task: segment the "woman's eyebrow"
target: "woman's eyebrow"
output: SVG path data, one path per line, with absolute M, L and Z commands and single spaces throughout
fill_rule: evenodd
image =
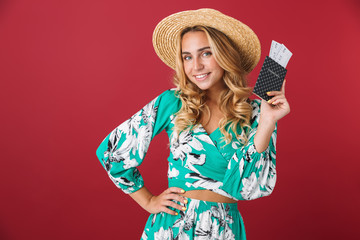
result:
M 197 52 L 200 52 L 207 49 L 211 49 L 210 48 L 209 46 L 205 47 L 204 47 L 197 50 Z M 182 52 L 182 54 L 192 54 L 189 52 Z

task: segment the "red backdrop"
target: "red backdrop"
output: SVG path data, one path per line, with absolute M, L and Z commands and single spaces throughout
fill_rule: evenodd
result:
M 239 208 L 244 218 L 248 239 L 357 239 L 360 195 L 358 140 L 360 132 L 359 102 L 360 76 L 359 66 L 360 18 L 360 4 L 358 0 L 318 1 L 289 1 L 285 0 L 263 1 L 175 1 L 56 0 L 13 0 L 2 0 L 0 4 L 0 62 L 1 136 L 2 162 L 0 170 L 0 239 L 139 239 L 148 214 L 112 184 L 96 157 L 95 152 L 99 144 L 109 132 L 164 90 L 172 87 L 171 80 L 172 73 L 157 57 L 152 47 L 152 32 L 157 23 L 166 16 L 179 11 L 204 7 L 215 8 L 246 23 L 257 33 L 262 45 L 261 61 L 250 76 L 252 87 L 273 39 L 285 44 L 294 54 L 288 66 L 286 95 L 291 105 L 291 114 L 279 121 L 277 152 L 278 183 L 272 195 L 258 200 L 239 203 Z M 167 136 L 163 133 L 156 137 L 140 170 L 149 189 L 156 195 L 167 187 Z

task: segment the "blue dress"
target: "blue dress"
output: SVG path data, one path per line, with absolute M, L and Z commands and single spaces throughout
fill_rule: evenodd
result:
M 248 134 L 248 141 L 246 145 L 237 139 L 234 133 L 229 129 L 232 139 L 230 143 L 226 144 L 218 128 L 209 135 L 200 123 L 188 130 L 182 131 L 179 135 L 173 134 L 175 114 L 180 110 L 182 104 L 175 90 L 171 89 L 164 92 L 153 100 L 138 112 L 111 132 L 102 142 L 97 150 L 97 156 L 111 179 L 116 185 L 126 193 L 135 192 L 145 185 L 137 167 L 142 163 L 152 138 L 163 130 L 167 132 L 170 144 L 170 149 L 168 175 L 169 187 L 179 187 L 186 191 L 206 189 L 227 197 L 237 200 L 250 200 L 269 195 L 273 191 L 276 180 L 276 149 L 277 123 L 273 132 L 267 149 L 260 153 L 257 152 L 254 143 L 254 138 L 259 121 L 261 100 L 251 100 L 253 110 L 251 120 L 251 129 Z M 246 239 L 244 224 L 236 204 L 218 203 L 189 199 L 186 211 L 175 216 L 164 213 L 151 214 L 147 222 L 141 239 Z

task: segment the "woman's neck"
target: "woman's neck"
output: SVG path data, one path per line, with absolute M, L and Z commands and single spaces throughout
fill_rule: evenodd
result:
M 207 103 L 218 106 L 220 102 L 220 95 L 223 90 L 225 90 L 226 87 L 224 82 L 223 81 L 219 83 L 206 90 L 206 93 Z
M 210 105 L 214 106 L 214 105 L 218 106 L 219 104 L 220 99 L 220 95 L 221 91 L 219 90 L 209 90 L 211 89 L 207 90 L 206 95 L 206 101 L 208 105 Z

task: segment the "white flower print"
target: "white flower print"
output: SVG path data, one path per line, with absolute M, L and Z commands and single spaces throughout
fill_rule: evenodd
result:
M 256 120 L 255 119 L 260 117 L 260 104 L 259 100 L 254 100 L 254 102 L 253 100 L 251 104 L 252 106 L 252 121 Z
M 214 144 L 210 137 L 206 134 L 201 134 L 203 135 L 197 135 L 196 137 L 202 141 L 212 145 L 214 145 Z
M 145 125 L 140 127 L 137 138 L 138 138 L 138 143 L 137 148 L 139 155 L 140 159 L 143 159 L 146 152 L 150 144 L 150 143 L 152 136 L 153 130 L 153 126 L 151 125 Z M 136 150 L 134 147 L 133 149 L 133 153 L 134 155 Z
M 257 152 L 257 151 L 254 144 L 253 144 L 251 145 L 250 145 L 247 151 L 248 154 L 251 155 L 252 155 Z
M 125 170 L 134 168 L 133 175 L 131 180 L 140 178 L 140 174 L 136 168 L 140 163 L 138 162 L 137 157 L 143 159 L 151 140 L 157 109 L 154 105 L 157 99 L 155 99 L 126 121 L 118 126 L 115 130 L 110 133 L 107 145 L 107 149 L 104 153 L 104 158 L 101 159 L 110 178 L 118 187 L 123 186 L 127 186 L 127 188 L 121 188 L 124 192 L 129 193 L 134 190 L 135 183 L 124 177 L 115 177 L 110 173 L 113 163 L 118 163 L 123 162 L 122 168 Z
M 133 186 L 135 185 L 134 182 L 130 181 L 126 178 L 124 177 L 119 177 L 117 178 L 113 177 L 110 173 L 109 176 L 110 178 L 116 185 L 121 184 L 127 186 Z
M 260 191 L 262 192 L 262 196 L 266 196 L 271 194 L 275 186 L 276 180 L 276 170 L 275 166 L 272 161 L 265 161 L 265 163 L 262 169 L 259 173 L 259 183 L 261 187 L 266 189 L 266 191 Z
M 219 224 L 223 227 L 230 223 L 231 224 L 233 223 L 233 219 L 232 216 L 228 215 L 230 209 L 229 205 L 226 205 L 226 208 L 224 208 L 224 204 L 218 203 L 218 207 L 214 206 L 212 206 L 211 211 L 213 216 L 219 220 Z
M 228 214 L 230 209 L 231 208 L 227 205 L 225 209 L 223 204 L 219 203 L 218 206 L 212 206 L 211 209 L 200 214 L 199 215 L 199 219 L 196 224 L 195 232 L 196 236 L 196 239 L 203 240 L 222 239 L 226 240 L 231 239 L 235 239 L 235 235 L 233 234 L 231 229 L 228 224 L 233 224 L 233 217 Z M 220 232 L 220 228 L 224 229 Z
M 179 175 L 179 171 L 174 167 L 173 167 L 171 163 L 169 165 L 168 174 L 168 178 L 174 178 L 178 176 Z
M 174 160 L 185 160 L 186 157 L 188 153 L 192 152 L 193 150 L 194 149 L 198 151 L 204 150 L 204 148 L 198 138 L 203 135 L 198 135 L 194 136 L 194 132 L 187 130 L 186 131 L 182 131 L 178 137 L 175 136 L 175 134 L 172 136 L 171 141 L 171 145 L 170 149 L 173 155 Z M 205 137 L 206 141 L 208 141 L 207 137 L 206 139 Z M 202 139 L 204 137 L 201 137 L 201 141 Z
M 192 133 L 189 131 L 182 131 L 177 139 L 175 136 L 172 136 L 170 149 L 173 155 L 174 160 L 184 160 L 186 156 L 187 153 L 191 152 L 192 149 L 188 143 L 191 141 L 192 137 Z
M 258 198 L 261 196 L 260 186 L 255 172 L 254 172 L 247 178 L 243 178 L 242 181 L 243 187 L 241 191 L 241 196 L 246 200 L 250 200 Z
M 200 139 L 200 140 L 209 144 L 214 145 L 213 141 L 211 139 L 207 133 L 204 127 L 201 124 L 199 125 L 195 128 L 194 127 L 193 132 L 198 135 L 195 136 Z M 197 134 L 198 133 L 205 133 L 203 134 Z
M 167 229 L 165 230 L 162 226 L 158 231 L 154 233 L 154 239 L 157 240 L 172 240 L 174 239 L 173 234 L 173 232 L 171 228 L 170 227 Z
M 239 164 L 239 175 L 242 176 L 243 176 L 243 174 L 245 166 L 245 162 L 243 158 L 241 158 Z M 238 158 L 236 154 L 235 154 L 233 158 L 234 158 L 236 162 L 238 162 Z
M 239 149 L 241 145 L 241 143 L 236 141 L 232 142 L 232 145 L 231 145 L 233 149 Z
M 185 167 L 196 173 L 200 174 L 198 170 L 193 166 L 195 165 L 199 165 L 201 166 L 205 164 L 206 159 L 206 155 L 204 154 L 199 154 L 189 153 L 186 162 Z
M 182 231 L 181 233 L 180 231 L 174 240 L 190 240 L 190 236 L 184 232 Z
M 174 228 L 175 227 L 179 228 L 179 233 L 190 230 L 194 225 L 195 220 L 197 216 L 196 209 L 197 209 L 199 205 L 199 201 L 190 201 L 190 203 L 188 204 L 186 212 L 180 211 L 180 218 L 177 220 L 175 222 L 172 227 Z
M 154 124 L 156 118 L 157 112 L 158 107 L 154 107 L 156 100 L 157 99 L 154 99 L 142 109 L 142 117 L 143 121 L 147 124 L 153 125 L 153 122 Z
M 194 187 L 196 188 L 200 187 L 206 189 L 212 190 L 213 189 L 219 189 L 223 184 L 223 183 L 212 179 L 201 175 L 202 174 L 197 173 L 193 172 L 195 173 L 189 173 L 185 175 L 185 178 L 199 179 L 190 184 Z
M 147 240 L 148 238 L 144 230 L 141 237 L 141 240 Z
M 199 220 L 197 221 L 195 230 L 196 238 L 200 240 L 211 239 L 211 237 L 215 237 L 214 236 L 212 232 L 213 224 L 211 217 L 211 212 L 208 210 L 204 212 L 199 214 Z
M 235 240 L 235 236 L 233 232 L 232 233 L 232 229 L 228 226 L 227 225 L 221 233 L 220 232 L 219 239 L 228 240 Z
M 154 106 L 156 99 L 154 99 L 141 110 L 135 114 L 129 119 L 116 128 L 111 135 L 109 139 L 109 145 L 111 145 L 108 150 L 111 154 L 110 155 L 110 162 L 118 162 L 130 158 L 130 151 L 134 156 L 137 150 L 140 158 L 143 159 L 145 153 L 148 148 L 150 143 L 157 111 L 157 106 L 155 109 Z M 125 139 L 122 143 L 117 150 L 118 143 L 122 135 L 125 135 Z
M 138 166 L 140 164 L 136 161 L 137 160 L 133 158 L 133 159 L 128 158 L 124 160 L 124 164 L 123 168 L 126 169 L 127 169 Z

